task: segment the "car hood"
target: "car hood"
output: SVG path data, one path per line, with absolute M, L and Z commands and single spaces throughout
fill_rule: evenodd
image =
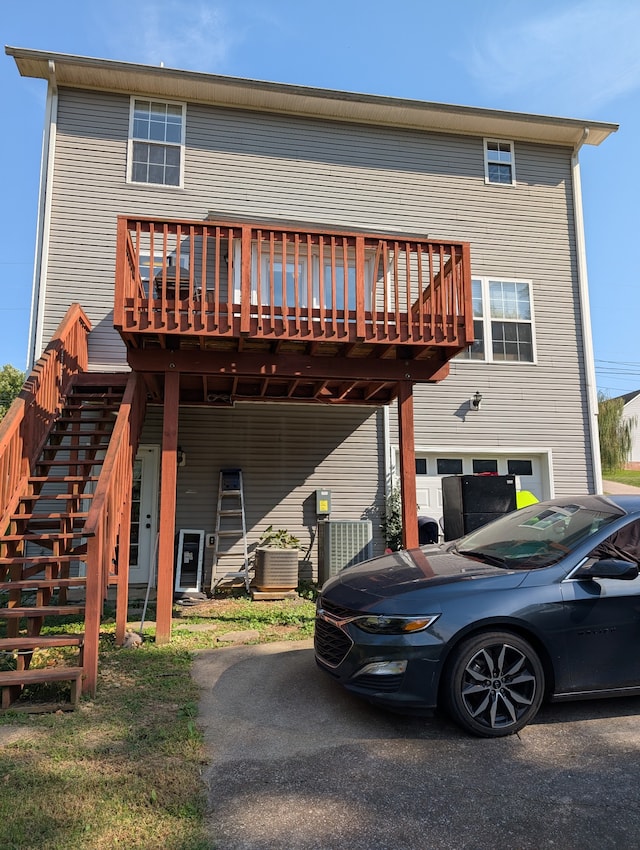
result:
M 363 594 L 371 597 L 371 603 L 376 599 L 412 594 L 430 588 L 445 587 L 464 582 L 474 582 L 474 591 L 480 581 L 483 585 L 488 581 L 493 587 L 497 583 L 504 589 L 518 586 L 524 579 L 526 572 L 505 569 L 483 563 L 436 546 L 390 553 L 343 570 L 323 585 L 322 594 L 330 592 L 348 596 Z

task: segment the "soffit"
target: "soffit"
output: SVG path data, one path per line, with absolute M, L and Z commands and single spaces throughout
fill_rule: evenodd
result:
M 141 94 L 192 102 L 334 120 L 461 134 L 504 138 L 575 147 L 582 142 L 596 146 L 619 128 L 616 124 L 444 104 L 299 86 L 178 70 L 167 68 L 11 47 L 6 47 L 4 52 L 13 57 L 22 76 L 48 79 L 52 76 L 51 61 L 55 68 L 55 80 L 58 86 Z

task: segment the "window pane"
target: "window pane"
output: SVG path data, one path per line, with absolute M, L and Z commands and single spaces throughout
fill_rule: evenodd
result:
M 416 475 L 427 475 L 427 462 L 426 458 L 415 458 Z
M 455 475 L 462 474 L 463 468 L 463 463 L 462 459 L 453 458 L 437 458 L 437 473 L 440 475 Z
M 335 285 L 336 297 L 336 310 L 344 310 L 344 290 L 345 286 L 344 273 L 344 263 L 336 264 L 334 270 L 335 274 L 332 274 L 332 267 L 330 262 L 324 265 L 323 279 L 322 283 L 324 295 L 324 305 L 330 309 L 332 308 L 333 294 L 333 289 Z M 356 288 L 356 271 L 354 266 L 348 265 L 347 270 L 347 296 L 348 300 L 347 309 L 354 310 L 356 298 L 355 292 Z
M 164 167 L 161 165 L 156 165 L 150 164 L 148 172 L 148 180 L 147 182 L 151 183 L 164 184 Z
M 494 183 L 511 184 L 512 182 L 512 171 L 510 165 L 500 165 L 492 163 L 489 163 L 488 168 L 489 181 Z
M 482 286 L 481 281 L 473 279 L 472 282 L 472 292 L 473 314 L 474 318 L 483 318 Z
M 497 474 L 498 468 L 497 460 L 493 459 L 474 459 L 472 462 L 473 473 L 475 474 L 486 473 Z
M 522 476 L 530 476 L 533 474 L 532 467 L 532 460 L 520 460 L 514 459 L 507 461 L 508 470 L 508 474 Z
M 504 361 L 512 361 L 533 362 L 532 328 L 529 324 L 510 322 L 495 322 L 491 323 L 493 342 L 493 355 L 495 360 Z

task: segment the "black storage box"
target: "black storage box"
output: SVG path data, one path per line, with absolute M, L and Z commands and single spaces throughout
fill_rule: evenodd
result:
M 514 475 L 462 475 L 442 477 L 444 537 L 446 541 L 456 539 L 503 515 L 516 509 L 516 484 Z

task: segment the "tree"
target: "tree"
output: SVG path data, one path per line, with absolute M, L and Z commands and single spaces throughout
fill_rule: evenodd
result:
M 10 364 L 6 364 L 0 371 L 0 419 L 3 418 L 10 406 L 21 390 L 25 379 L 25 374 Z
M 609 398 L 599 392 L 598 401 L 598 421 L 601 455 L 602 470 L 614 471 L 623 467 L 629 456 L 632 444 L 632 431 L 636 421 L 635 416 L 624 421 L 623 416 L 624 401 L 623 397 Z

